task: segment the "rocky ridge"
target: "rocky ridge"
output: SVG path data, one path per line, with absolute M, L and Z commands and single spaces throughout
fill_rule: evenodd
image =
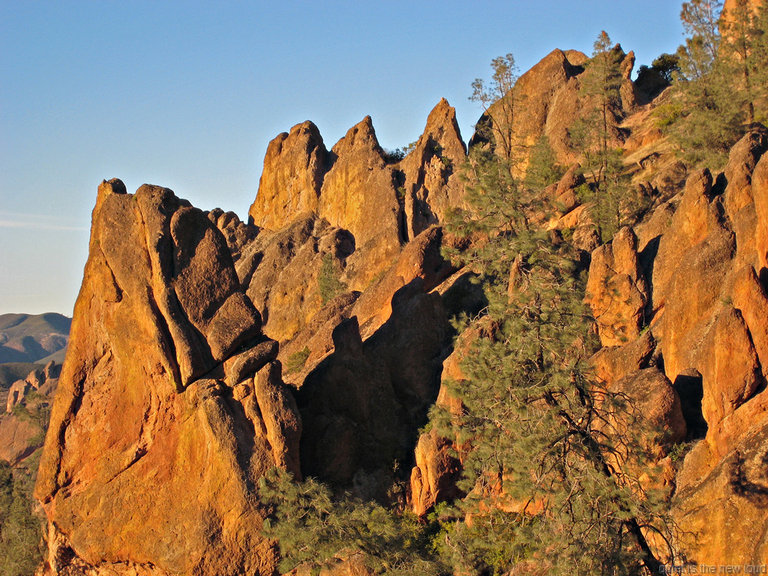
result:
M 457 270 L 441 257 L 445 213 L 464 202 L 457 169 L 467 156 L 451 106 L 442 100 L 429 115 L 424 133 L 405 159 L 389 163 L 367 117 L 328 152 L 314 124 L 299 124 L 270 143 L 258 194 L 245 224 L 232 213 L 198 211 L 166 188 L 145 185 L 131 196 L 118 179 L 101 184 L 94 209 L 89 258 L 75 312 L 67 361 L 62 371 L 36 490 L 50 523 L 45 574 L 275 574 L 277 549 L 258 532 L 265 515 L 254 490 L 258 479 L 271 465 L 314 477 L 364 497 L 378 497 L 391 484 L 408 487 L 393 496 L 423 515 L 441 500 L 457 497 L 462 447 L 431 432 L 418 436 L 429 406 L 438 402 L 457 412 L 462 407 L 447 393 L 446 380 L 457 380 L 474 335 L 466 331 L 454 345 L 449 317 L 484 306 L 467 270 Z M 548 193 L 562 200 L 554 228 L 582 231 L 583 249 L 590 249 L 588 295 L 603 348 L 592 358 L 597 376 L 636 399 L 649 419 L 666 432 L 659 439 L 663 483 L 674 487 L 674 516 L 699 536 L 697 541 L 681 537 L 680 544 L 692 562 L 735 563 L 768 557 L 764 511 L 765 381 L 768 349 L 766 279 L 768 264 L 768 133 L 756 129 L 735 146 L 723 175 L 693 172 L 683 190 L 649 184 L 655 207 L 632 229 L 622 229 L 609 245 L 595 246 L 593 227 L 573 191 L 583 180 L 576 166 Z M 531 145 L 545 132 L 562 162 L 576 162 L 563 134 L 585 104 L 577 82 L 586 56 L 557 50 L 521 78 L 516 89 L 527 97 L 517 133 Z M 625 54 L 622 114 L 631 119 L 646 114 L 629 79 L 633 58 Z M 657 144 L 659 135 L 648 135 L 635 150 Z M 735 531 L 736 518 L 749 518 L 751 529 Z M 631 142 L 639 129 L 615 136 Z M 681 461 L 676 446 L 688 449 Z
M 0 363 L 9 363 L 29 362 L 45 364 L 53 360 L 60 364 L 64 359 L 71 319 L 57 313 L 47 313 L 38 315 L 20 314 L 0 314 Z

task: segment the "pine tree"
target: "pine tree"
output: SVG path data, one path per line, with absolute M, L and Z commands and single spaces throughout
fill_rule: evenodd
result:
M 542 134 L 530 151 L 529 158 L 525 173 L 525 186 L 531 190 L 542 191 L 548 186 L 558 182 L 565 173 L 564 168 L 558 164 L 556 156 L 550 145 L 549 140 L 546 134 Z
M 751 45 L 753 55 L 751 68 L 750 72 L 753 80 L 752 85 L 755 89 L 755 101 L 756 105 L 755 120 L 762 123 L 768 122 L 768 3 L 762 2 L 753 15 L 753 34 Z
M 768 19 L 764 20 L 753 12 L 745 0 L 735 0 L 728 14 L 722 14 L 723 3 L 715 0 L 692 0 L 683 4 L 681 20 L 688 35 L 684 45 L 678 49 L 680 68 L 677 78 L 676 104 L 667 131 L 686 160 L 694 166 L 706 165 L 712 169 L 720 169 L 727 159 L 730 149 L 752 123 L 761 115 L 760 106 L 765 100 L 763 71 L 768 61 L 765 47 Z M 762 7 L 758 14 L 764 14 Z
M 431 535 L 428 528 L 411 513 L 398 513 L 373 502 L 364 502 L 347 495 L 333 495 L 329 488 L 311 478 L 302 482 L 295 482 L 289 473 L 275 468 L 259 481 L 260 501 L 271 508 L 270 517 L 265 520 L 263 531 L 266 536 L 278 541 L 281 555 L 280 570 L 285 573 L 300 565 L 314 571 L 331 566 L 339 560 L 360 557 L 367 568 L 377 574 L 427 576 L 448 575 L 447 567 L 437 559 L 430 543 Z
M 0 573 L 4 576 L 26 576 L 33 573 L 42 559 L 40 544 L 42 540 L 41 521 L 32 513 L 32 501 L 21 479 L 15 478 L 13 470 L 7 462 L 0 460 Z
M 551 574 L 636 574 L 644 569 L 658 573 L 660 564 L 646 537 L 648 526 L 666 536 L 662 502 L 645 490 L 626 464 L 644 452 L 641 418 L 623 395 L 606 390 L 590 377 L 586 361 L 591 352 L 588 315 L 582 304 L 583 282 L 574 253 L 565 242 L 553 242 L 548 232 L 532 227 L 525 213 L 543 209 L 536 195 L 530 195 L 509 176 L 510 168 L 492 154 L 473 153 L 467 187 L 470 210 L 455 213 L 449 227 L 454 235 L 466 239 L 465 250 L 451 254 L 478 273 L 489 305 L 480 318 L 466 320 L 479 336 L 462 366 L 466 381 L 451 384 L 450 392 L 465 408 L 458 418 L 436 407 L 431 421 L 443 435 L 468 448 L 462 454 L 465 476 L 461 486 L 467 497 L 442 514 L 446 532 L 440 548 L 453 566 L 467 573 L 502 574 L 533 562 Z M 633 430 L 632 437 L 619 430 Z
M 745 123 L 752 124 L 755 120 L 755 94 L 756 88 L 753 76 L 755 65 L 753 61 L 755 54 L 753 48 L 754 39 L 756 35 L 753 14 L 747 0 L 734 0 L 731 8 L 722 20 L 721 28 L 724 41 L 720 41 L 720 48 L 718 56 L 719 65 L 722 69 L 721 73 L 726 77 L 733 79 L 733 85 L 731 106 L 743 114 Z
M 705 78 L 713 69 L 717 57 L 720 40 L 719 21 L 723 6 L 720 0 L 692 0 L 683 4 L 680 16 L 684 28 L 688 36 L 685 43 L 678 51 L 681 62 L 682 75 L 687 80 L 691 81 Z
M 628 215 L 635 211 L 636 195 L 628 184 L 621 159 L 621 151 L 612 145 L 620 122 L 621 99 L 620 90 L 622 82 L 621 67 L 622 52 L 618 47 L 614 47 L 608 34 L 603 30 L 596 40 L 592 57 L 583 76 L 581 90 L 587 105 L 592 107 L 592 111 L 572 127 L 571 136 L 576 148 L 583 156 L 582 168 L 590 181 L 584 201 L 593 204 L 592 212 L 598 232 L 603 242 L 607 242 L 621 226 Z
M 493 59 L 491 65 L 493 72 L 490 82 L 486 83 L 482 78 L 476 78 L 472 84 L 473 91 L 470 100 L 481 104 L 485 117 L 476 127 L 476 131 L 489 141 L 495 144 L 496 153 L 506 159 L 511 161 L 514 151 L 515 94 L 512 90 L 518 78 L 518 69 L 513 55 L 510 53 Z

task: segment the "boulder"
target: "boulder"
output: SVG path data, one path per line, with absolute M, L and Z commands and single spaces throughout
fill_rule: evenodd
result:
M 207 213 L 209 220 L 216 225 L 225 238 L 229 250 L 232 258 L 235 263 L 239 260 L 243 248 L 248 244 L 255 239 L 259 232 L 259 228 L 255 226 L 243 223 L 235 213 L 231 211 L 225 212 L 219 208 L 217 208 Z
M 687 432 L 686 422 L 683 415 L 680 398 L 671 383 L 657 367 L 650 367 L 630 373 L 609 386 L 611 390 L 621 393 L 628 405 L 623 411 L 626 419 L 617 426 L 619 434 L 635 435 L 643 432 L 649 435 L 642 439 L 652 445 L 668 448 L 685 440 Z M 647 462 L 641 462 L 642 467 L 647 466 Z M 645 469 L 641 473 L 648 473 Z

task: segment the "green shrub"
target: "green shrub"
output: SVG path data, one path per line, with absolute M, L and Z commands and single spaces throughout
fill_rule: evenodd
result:
M 303 349 L 289 356 L 286 362 L 286 370 L 288 374 L 299 372 L 305 365 L 310 353 L 309 348 L 305 346 Z
M 26 576 L 33 574 L 42 559 L 42 522 L 32 513 L 32 501 L 21 479 L 15 478 L 14 471 L 7 462 L 0 461 L 0 573 L 4 576 Z
M 328 253 L 323 256 L 320 272 L 318 278 L 318 287 L 323 304 L 325 304 L 340 294 L 346 291 L 347 287 L 340 279 L 340 268 L 337 262 L 335 262 L 332 254 Z

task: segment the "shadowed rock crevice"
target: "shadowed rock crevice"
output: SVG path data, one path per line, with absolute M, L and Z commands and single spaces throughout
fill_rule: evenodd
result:
M 340 322 L 333 332 L 334 352 L 327 357 L 307 376 L 296 396 L 304 427 L 300 453 L 304 473 L 328 482 L 337 489 L 353 489 L 363 497 L 383 498 L 393 480 L 403 480 L 411 466 L 418 428 L 426 422 L 426 411 L 436 398 L 445 347 L 450 344 L 451 330 L 439 295 L 423 293 L 423 281 L 415 280 L 398 291 L 392 299 L 392 313 L 389 319 L 363 342 L 356 317 Z
M 707 424 L 702 412 L 703 386 L 701 374 L 694 370 L 683 371 L 675 380 L 674 387 L 680 397 L 683 416 L 686 422 L 688 433 L 687 437 L 689 441 L 706 437 L 707 428 Z

